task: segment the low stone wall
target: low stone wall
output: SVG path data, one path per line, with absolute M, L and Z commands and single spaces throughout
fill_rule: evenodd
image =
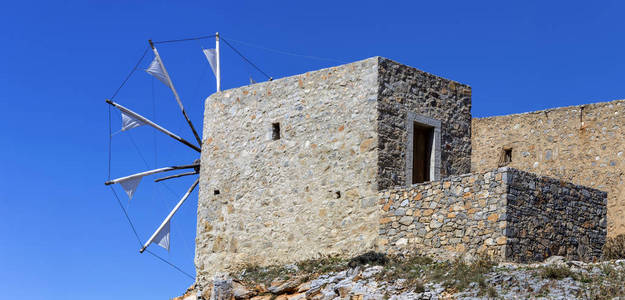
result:
M 512 169 L 508 169 L 507 218 L 508 252 L 507 259 L 520 262 L 539 261 L 552 255 L 564 256 L 569 259 L 580 260 L 590 260 L 601 256 L 601 249 L 605 241 L 606 235 L 607 193 L 602 191 L 554 179 Z
M 415 252 L 436 257 L 448 258 L 454 254 L 473 255 L 480 253 L 486 253 L 498 260 L 503 259 L 506 242 L 505 230 L 506 226 L 506 168 L 490 172 L 449 177 L 441 181 L 418 184 L 412 186 L 392 189 L 383 192 L 380 201 L 382 213 L 379 230 L 380 237 L 379 244 L 391 254 Z
M 449 177 L 439 182 L 430 182 L 403 188 L 396 188 L 382 192 L 380 201 L 379 248 L 389 253 L 418 253 L 448 259 L 458 256 L 473 257 L 484 254 L 497 261 L 540 261 L 551 255 L 562 255 L 570 259 L 591 260 L 600 256 L 606 233 L 606 215 L 607 193 L 594 189 L 563 182 L 510 168 L 501 168 L 490 172 Z

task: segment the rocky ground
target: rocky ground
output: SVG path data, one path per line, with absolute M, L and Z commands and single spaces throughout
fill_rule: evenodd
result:
M 259 300 L 338 299 L 525 299 L 612 299 L 616 297 L 625 297 L 625 260 L 615 260 L 592 263 L 569 261 L 557 256 L 551 257 L 542 263 L 530 264 L 505 263 L 495 264 L 483 259 L 472 263 L 435 261 L 425 257 L 390 258 L 377 254 L 370 254 L 347 261 L 330 258 L 277 267 L 250 267 L 238 274 L 216 278 L 213 284 L 199 297 L 195 286 L 179 299 L 255 299 Z

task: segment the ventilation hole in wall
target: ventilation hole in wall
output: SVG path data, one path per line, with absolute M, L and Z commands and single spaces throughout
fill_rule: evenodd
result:
M 272 123 L 272 140 L 279 140 L 280 138 L 280 123 Z
M 220 193 L 220 191 L 218 190 L 214 190 L 214 195 L 219 195 Z
M 503 148 L 500 157 L 498 166 L 501 167 L 508 165 L 512 162 L 512 148 Z

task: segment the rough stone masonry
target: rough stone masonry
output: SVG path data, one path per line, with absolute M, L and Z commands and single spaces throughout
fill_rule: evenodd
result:
M 206 99 L 201 165 L 195 264 L 199 285 L 207 284 L 216 273 L 234 271 L 245 265 L 281 264 L 328 255 L 353 256 L 369 250 L 390 252 L 402 250 L 440 248 L 451 254 L 482 250 L 483 245 L 492 256 L 505 236 L 505 247 L 519 253 L 499 257 L 516 260 L 533 260 L 553 252 L 589 259 L 597 255 L 596 250 L 602 242 L 601 217 L 604 193 L 532 176 L 518 171 L 495 171 L 493 179 L 484 174 L 462 175 L 471 172 L 471 87 L 379 57 L 375 57 L 349 64 L 216 93 Z M 393 216 L 387 216 L 389 199 L 400 188 L 409 194 L 428 186 L 439 196 L 423 195 L 436 217 L 428 216 L 430 210 L 412 209 L 412 219 L 406 211 L 400 216 L 401 207 L 393 208 Z M 446 193 L 446 183 L 453 183 L 454 191 L 467 189 L 473 194 L 466 212 L 455 211 L 457 197 L 435 198 Z M 535 229 L 545 233 L 538 241 L 522 236 L 522 228 L 540 223 Z M 496 176 L 511 173 L 524 179 L 508 182 Z M 454 231 L 447 231 L 445 220 L 454 214 Z M 582 216 L 583 224 L 571 221 L 574 211 Z M 493 224 L 480 222 L 490 222 L 492 213 L 498 216 Z M 435 229 L 423 234 L 421 228 Z M 545 216 L 544 211 L 559 213 Z M 479 239 L 467 242 L 467 236 Z M 587 227 L 596 231 L 580 230 Z
M 378 215 L 378 190 L 396 185 L 404 185 L 410 176 L 406 156 L 411 153 L 407 128 L 416 121 L 433 122 L 440 137 L 432 148 L 434 158 L 432 168 L 433 180 L 438 176 L 458 175 L 470 172 L 470 103 L 471 91 L 468 86 L 423 72 L 380 57 L 375 57 L 354 63 L 217 93 L 206 99 L 196 247 L 196 264 L 199 277 L 235 268 L 243 264 L 261 264 L 282 263 L 332 254 L 355 255 L 376 246 Z
M 508 261 L 527 262 L 540 261 L 552 255 L 564 256 L 574 260 L 590 260 L 599 258 L 606 236 L 606 208 L 607 196 L 605 192 L 505 167 L 482 173 L 452 176 L 436 182 L 428 182 L 407 187 L 394 188 L 381 192 L 380 247 L 390 253 L 412 254 L 417 253 L 447 259 L 454 257 L 476 257 L 484 255 L 498 261 Z
M 558 178 L 578 184 L 608 191 L 608 237 L 625 233 L 625 99 L 616 101 L 573 106 L 519 114 L 473 119 L 472 128 L 472 171 L 481 172 L 504 165 L 547 176 Z M 504 149 L 511 152 L 510 162 L 500 162 Z

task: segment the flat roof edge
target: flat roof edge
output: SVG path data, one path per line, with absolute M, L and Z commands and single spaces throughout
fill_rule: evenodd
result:
M 578 108 L 592 106 L 603 106 L 618 103 L 625 103 L 625 99 L 617 99 L 615 100 L 605 101 L 574 105 L 557 107 L 550 108 L 542 110 L 531 111 L 527 112 L 499 115 L 490 116 L 482 117 L 474 117 L 473 119 L 481 120 L 483 119 L 496 118 L 511 117 L 527 115 L 536 114 L 542 114 L 546 112 Z

